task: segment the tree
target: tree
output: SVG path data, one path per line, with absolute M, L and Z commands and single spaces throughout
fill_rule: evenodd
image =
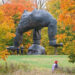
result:
M 40 9 L 45 9 L 47 7 L 45 5 L 47 0 L 37 0 L 37 4 L 36 2 L 37 6 L 37 8 Z
M 13 1 L 13 4 L 11 0 L 11 3 L 6 3 L 4 5 L 0 6 L 0 8 L 4 12 L 5 17 L 7 17 L 8 18 L 11 19 L 9 20 L 10 23 L 10 20 L 12 20 L 14 25 L 14 29 L 12 29 L 12 30 L 10 29 L 12 33 L 15 35 L 15 30 L 20 20 L 21 16 L 24 11 L 24 10 L 32 11 L 33 10 L 33 7 L 34 6 L 33 3 L 29 3 L 30 1 L 26 1 L 26 0 L 18 0 L 18 3 L 16 2 L 17 0 Z M 31 41 L 33 41 L 31 39 L 32 36 L 31 36 L 31 33 L 32 31 L 26 32 L 26 33 L 24 33 L 24 39 L 25 41 L 23 41 L 23 44 L 24 44 L 25 50 L 30 46 Z M 7 45 L 9 46 L 9 45 L 13 45 L 13 39 L 14 39 L 14 37 L 10 38 L 9 41 L 7 42 Z M 20 3 L 19 1 L 25 1 L 25 3 L 23 2 L 23 3 Z M 10 11 L 12 11 L 10 12 Z M 1 31 L 3 31 L 1 30 Z M 26 4 L 26 5 L 25 4 Z M 4 19 L 4 18 L 3 18 Z M 8 27 L 7 28 L 8 28 Z M 6 30 L 7 31 L 7 30 Z M 30 36 L 30 37 L 29 36 Z M 6 38 L 6 37 L 5 37 Z
M 30 0 L 34 3 L 35 7 L 35 8 L 40 9 L 45 9 L 46 7 L 46 5 L 45 5 L 48 0 Z
M 46 5 L 48 11 L 56 18 L 58 22 L 57 21 L 58 28 L 57 37 L 56 35 L 57 41 L 58 43 L 63 42 L 64 45 L 62 49 L 62 47 L 58 49 L 58 53 L 61 54 L 70 54 L 71 52 L 75 52 L 74 50 L 75 50 L 74 48 L 75 46 L 74 42 L 75 44 L 74 40 L 75 40 L 74 36 L 75 38 L 74 28 L 74 24 L 75 26 L 74 21 L 74 14 L 75 10 L 74 9 L 74 5 L 75 1 L 73 0 L 67 0 L 67 3 L 66 0 L 50 0 Z
M 75 18 L 75 0 L 67 0 L 67 3 L 66 0 L 62 0 L 64 1 L 61 0 L 61 8 L 62 11 L 60 15 L 59 14 L 59 19 L 62 23 L 63 21 L 63 23 L 65 27 L 65 29 L 69 30 L 65 33 L 67 33 L 67 39 L 66 37 L 67 42 L 65 46 L 65 49 L 63 50 L 68 49 L 69 51 L 70 56 L 69 57 L 71 62 L 75 62 L 75 20 L 74 22 Z
M 16 34 L 12 33 L 12 30 L 14 30 L 14 23 L 12 19 L 9 19 L 9 17 L 4 16 L 5 14 L 0 8 L 0 59 L 3 58 L 1 59 L 5 60 L 5 57 L 9 54 L 7 50 L 6 49 L 8 43 L 10 39 L 14 37 L 15 35 Z
M 25 7 L 25 10 L 32 11 L 34 6 L 34 4 L 30 1 L 32 0 L 11 0 L 11 3 L 22 5 Z M 21 7 L 21 9 L 22 9 L 22 8 Z

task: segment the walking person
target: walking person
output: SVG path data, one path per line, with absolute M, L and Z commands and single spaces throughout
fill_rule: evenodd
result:
M 53 65 L 52 66 L 52 74 L 58 67 L 58 61 L 55 61 Z

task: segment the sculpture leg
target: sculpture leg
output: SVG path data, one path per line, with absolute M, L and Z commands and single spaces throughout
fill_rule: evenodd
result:
M 24 47 L 22 45 L 21 50 L 21 55 L 23 55 L 23 53 Z
M 36 27 L 33 31 L 33 44 L 38 44 L 39 45 L 40 44 L 41 34 L 41 29 L 38 30 Z
M 17 48 L 17 54 L 19 54 L 19 48 Z
M 33 54 L 42 55 L 40 54 L 45 54 L 45 48 L 41 46 L 40 45 L 41 33 L 41 29 L 38 30 L 36 27 L 33 31 L 33 43 L 31 47 L 29 47 L 28 51 L 28 55 L 29 53 L 30 55 Z
M 49 44 L 52 46 L 56 45 L 56 41 L 55 36 L 57 32 L 57 21 L 54 19 L 53 18 L 51 22 L 48 26 L 48 32 L 49 40 L 50 40 Z
M 16 37 L 14 39 L 14 45 L 15 47 L 19 47 L 22 42 L 23 36 L 23 34 L 22 34 L 17 31 L 16 33 Z
M 23 34 L 22 35 L 19 31 L 18 33 L 18 29 L 16 32 L 16 37 L 14 39 L 14 46 L 11 46 L 6 49 L 10 50 L 14 50 L 13 51 L 17 50 L 17 53 L 19 53 L 19 47 L 22 42 Z

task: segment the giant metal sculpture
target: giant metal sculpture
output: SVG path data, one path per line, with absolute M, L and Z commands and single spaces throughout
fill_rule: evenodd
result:
M 33 32 L 33 42 L 32 46 L 28 49 L 28 54 L 44 54 L 45 52 L 45 48 L 41 46 L 40 45 L 41 33 L 41 29 L 44 27 L 48 27 L 48 31 L 49 41 L 50 39 L 49 45 L 54 46 L 54 47 L 61 46 L 61 44 L 56 44 L 56 40 L 55 37 L 57 30 L 57 21 L 56 20 L 51 14 L 44 10 L 38 10 L 36 9 L 31 12 L 25 11 L 24 10 L 24 14 L 23 12 L 19 25 L 18 23 L 18 26 L 16 30 L 16 37 L 14 39 L 14 46 L 10 46 L 8 49 L 14 50 L 18 49 L 21 43 L 22 43 L 23 33 L 29 30 L 34 29 Z

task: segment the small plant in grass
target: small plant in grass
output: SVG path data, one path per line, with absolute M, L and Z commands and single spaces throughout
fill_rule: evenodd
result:
M 70 60 L 69 61 L 73 63 L 75 63 L 75 54 L 73 53 L 72 52 L 69 56 Z

